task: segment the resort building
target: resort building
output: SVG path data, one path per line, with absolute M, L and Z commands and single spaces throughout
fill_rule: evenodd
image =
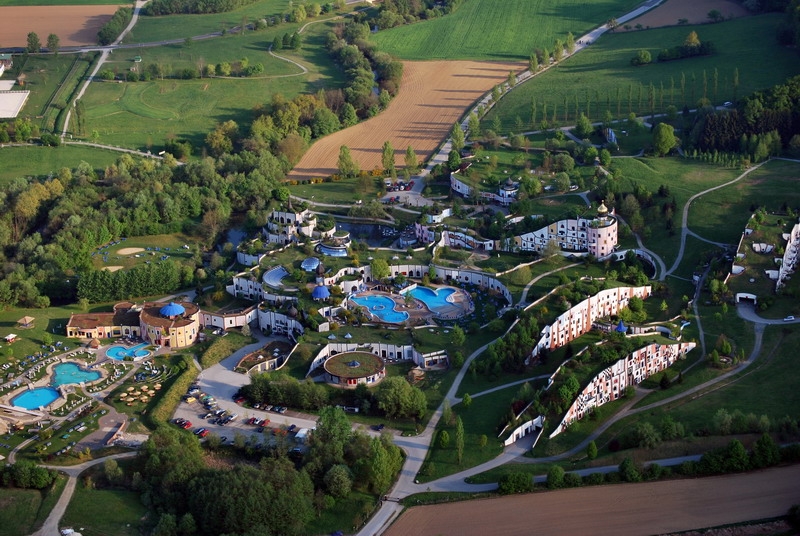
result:
M 616 217 L 608 211 L 605 205 L 601 204 L 594 219 L 582 218 L 560 220 L 533 232 L 514 237 L 513 241 L 515 250 L 542 252 L 551 241 L 555 241 L 562 251 L 585 252 L 598 258 L 603 258 L 614 252 L 618 238 L 617 234 L 618 228 Z
M 141 332 L 139 317 L 140 317 L 141 307 L 129 302 L 121 302 L 114 305 L 113 312 L 107 312 L 76 314 L 71 315 L 66 327 L 66 336 L 72 338 L 100 339 L 107 338 L 115 338 L 125 336 L 139 337 Z
M 293 210 L 290 198 L 286 211 L 273 211 L 268 218 L 267 223 L 262 232 L 268 243 L 288 244 L 294 242 L 298 242 L 301 236 L 312 237 L 317 223 L 316 215 L 313 214 L 307 209 L 298 212 Z
M 541 338 L 533 349 L 531 357 L 536 358 L 543 349 L 552 350 L 563 346 L 591 330 L 594 322 L 601 318 L 618 314 L 620 310 L 628 306 L 629 301 L 633 297 L 645 299 L 650 296 L 652 291 L 650 286 L 642 286 L 640 287 L 621 287 L 604 290 L 582 301 L 562 314 L 551 324 L 545 327 L 542 331 Z
M 673 364 L 679 359 L 685 358 L 686 354 L 697 346 L 694 342 L 687 343 L 665 344 L 653 343 L 639 349 L 600 372 L 579 394 L 568 410 L 563 420 L 550 437 L 555 436 L 576 420 L 580 420 L 595 408 L 611 401 L 619 399 L 624 393 L 625 387 L 637 385 L 645 379 L 664 370 Z
M 142 338 L 154 344 L 172 348 L 181 348 L 189 346 L 196 340 L 200 331 L 200 308 L 194 304 L 187 302 L 177 303 L 173 302 L 166 304 L 155 302 L 143 304 L 139 318 Z
M 482 199 L 497 203 L 504 206 L 508 206 L 517 199 L 518 192 L 520 187 L 519 182 L 515 182 L 510 177 L 498 187 L 497 192 L 485 191 L 480 191 L 478 195 Z M 470 186 L 464 181 L 462 172 L 459 170 L 451 173 L 450 177 L 451 187 L 452 190 L 466 198 L 474 195 L 474 188 Z

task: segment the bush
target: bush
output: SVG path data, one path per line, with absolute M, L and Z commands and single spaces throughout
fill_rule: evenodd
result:
M 522 472 L 514 472 L 503 476 L 500 480 L 498 489 L 499 493 L 505 495 L 510 494 L 531 492 L 533 488 L 533 480 L 530 474 Z
M 557 465 L 552 465 L 548 471 L 547 476 L 547 487 L 550 489 L 558 489 L 564 486 L 564 477 L 565 473 L 563 468 Z
M 635 66 L 639 66 L 644 65 L 651 63 L 652 59 L 650 52 L 646 50 L 639 50 L 634 58 L 631 59 L 631 64 Z
M 576 487 L 580 487 L 584 484 L 581 478 L 578 474 L 570 472 L 564 475 L 564 487 L 571 488 Z

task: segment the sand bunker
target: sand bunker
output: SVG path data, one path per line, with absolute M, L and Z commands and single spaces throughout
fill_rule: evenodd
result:
M 123 266 L 106 266 L 108 267 L 103 267 L 103 269 L 108 271 L 113 272 L 117 271 L 123 268 Z
M 139 253 L 145 251 L 144 248 L 136 247 L 126 247 L 126 248 L 119 249 L 118 254 L 123 255 L 131 255 Z

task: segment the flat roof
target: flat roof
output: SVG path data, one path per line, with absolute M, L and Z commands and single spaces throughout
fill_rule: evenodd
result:
M 30 92 L 28 91 L 8 91 L 6 92 L 0 92 L 0 118 L 16 118 L 28 99 Z

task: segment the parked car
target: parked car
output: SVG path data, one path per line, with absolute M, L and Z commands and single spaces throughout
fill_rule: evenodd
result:
M 783 319 L 786 322 L 794 321 L 795 319 L 795 317 L 791 315 L 788 316 Z
M 182 426 L 183 429 L 189 429 L 192 427 L 192 423 L 189 421 L 185 421 Z

